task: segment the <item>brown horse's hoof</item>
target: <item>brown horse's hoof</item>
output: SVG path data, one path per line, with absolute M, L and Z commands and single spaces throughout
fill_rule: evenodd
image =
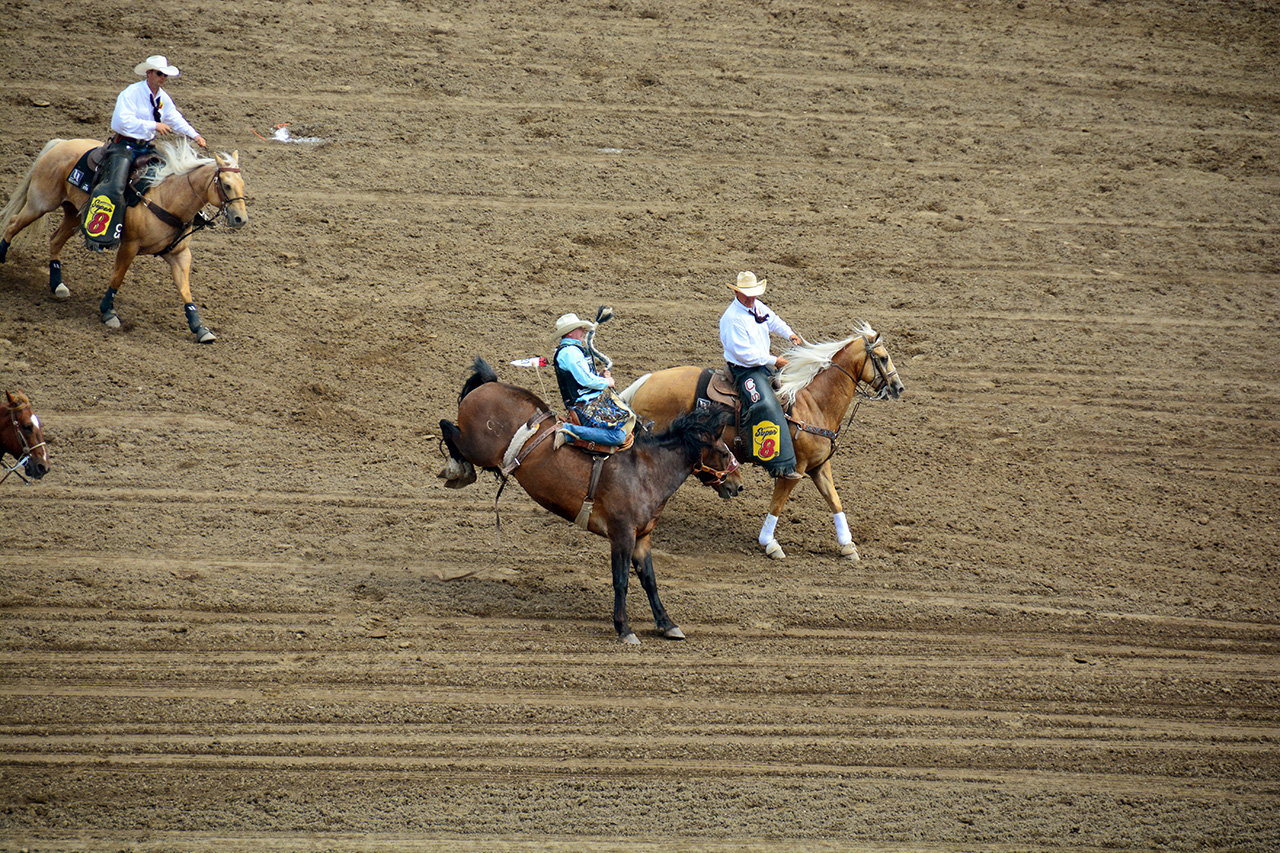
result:
M 633 632 L 621 637 L 621 643 L 625 645 L 640 645 L 640 641 L 634 632 Z
M 674 640 L 682 640 L 687 639 L 679 627 L 674 626 L 663 633 L 664 638 Z

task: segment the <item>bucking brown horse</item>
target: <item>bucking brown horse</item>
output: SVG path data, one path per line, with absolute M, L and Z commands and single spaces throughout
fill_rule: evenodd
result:
M 465 485 L 475 480 L 475 467 L 513 477 L 537 504 L 610 540 L 614 599 L 613 620 L 619 637 L 628 645 L 640 642 L 627 621 L 626 600 L 630 570 L 634 568 L 647 595 L 659 634 L 669 639 L 684 639 L 684 634 L 670 618 L 659 598 L 651 551 L 651 535 L 668 500 L 691 473 L 699 468 L 716 471 L 720 480 L 734 472 L 738 463 L 719 435 L 730 418 L 726 412 L 703 410 L 682 415 L 660 434 L 638 436 L 630 449 L 617 452 L 597 466 L 591 454 L 568 445 L 556 448 L 553 438 L 557 419 L 545 402 L 528 390 L 497 381 L 495 372 L 483 359 L 477 358 L 459 397 L 458 423 L 441 420 L 442 437 L 450 459 L 440 475 L 447 485 Z

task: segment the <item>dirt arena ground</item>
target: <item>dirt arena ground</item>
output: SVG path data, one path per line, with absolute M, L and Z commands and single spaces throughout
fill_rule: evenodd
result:
M 161 260 L 139 259 L 117 300 L 125 328 L 107 331 L 95 310 L 112 262 L 71 243 L 63 259 L 70 300 L 48 297 L 44 224 L 0 266 L 0 382 L 25 386 L 45 424 L 55 468 L 41 483 L 0 487 L 0 850 L 415 851 L 1280 850 L 1280 95 L 1280 2 L 1045 1 L 849 2 L 663 0 L 139 3 L 0 0 L 0 196 L 7 197 L 48 138 L 105 136 L 115 95 L 147 54 L 164 53 L 183 70 L 169 91 L 214 149 L 239 151 L 250 200 L 248 229 L 198 237 L 192 287 L 217 343 L 195 344 Z M 506 362 L 548 352 L 554 317 L 610 303 L 618 315 L 598 336 L 624 382 L 657 367 L 719 361 L 716 324 L 740 268 L 769 278 L 768 301 L 810 340 L 837 340 L 864 318 L 883 333 L 908 390 L 902 402 L 863 404 L 835 464 L 862 562 L 839 559 L 829 513 L 805 482 L 778 527 L 788 560 L 769 562 L 754 546 L 770 483 L 752 469 L 748 493 L 729 503 L 689 484 L 671 500 L 655 538 L 658 582 L 689 640 L 622 647 L 612 631 L 606 543 L 538 510 L 514 484 L 501 495 L 501 538 L 495 530 L 493 477 L 458 492 L 441 487 L 438 431 L 476 354 L 547 398 L 555 379 Z M 265 139 L 280 123 L 316 145 Z M 650 627 L 644 597 L 632 590 L 632 621 Z

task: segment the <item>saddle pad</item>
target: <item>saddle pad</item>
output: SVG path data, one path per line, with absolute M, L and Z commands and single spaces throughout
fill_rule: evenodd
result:
M 87 194 L 91 193 L 98 168 L 101 163 L 106 146 L 99 146 L 88 151 L 79 159 L 67 177 L 67 182 Z M 153 185 L 146 177 L 146 171 L 149 164 L 158 158 L 153 155 L 144 155 L 135 160 L 126 183 L 125 194 L 125 206 L 132 207 L 139 203 L 142 197 Z

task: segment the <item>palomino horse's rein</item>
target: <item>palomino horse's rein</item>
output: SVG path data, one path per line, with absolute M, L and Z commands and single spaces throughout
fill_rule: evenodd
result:
M 28 444 L 25 436 L 16 419 L 15 410 L 5 407 L 8 414 L 9 420 L 22 445 L 23 451 L 22 457 L 16 461 L 14 465 L 9 467 L 0 467 L 4 474 L 0 479 L 0 483 L 4 482 L 10 474 L 16 474 L 25 483 L 29 485 L 31 481 L 18 469 L 24 467 L 34 452 L 45 446 L 47 442 L 42 441 L 33 446 Z M 27 406 L 20 406 L 16 411 L 20 411 Z

